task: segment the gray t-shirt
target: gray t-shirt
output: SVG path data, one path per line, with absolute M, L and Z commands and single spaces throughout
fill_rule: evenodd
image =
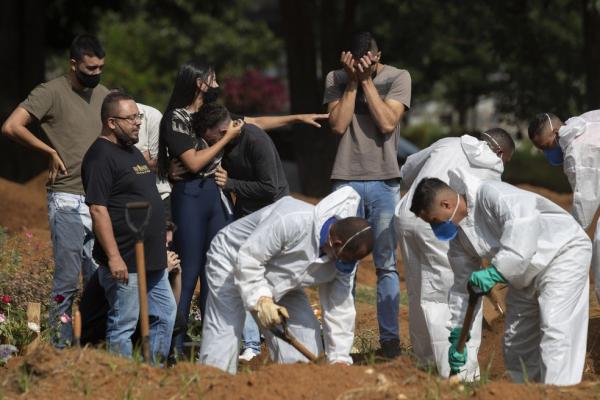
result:
M 392 134 L 385 134 L 380 132 L 369 111 L 364 93 L 359 84 L 353 118 L 351 122 L 339 143 L 331 177 L 336 180 L 382 180 L 400 178 L 400 171 L 397 161 L 397 147 L 400 134 L 400 123 Z M 403 103 L 408 110 L 410 106 L 411 94 L 411 81 L 410 74 L 405 70 L 401 70 L 389 65 L 383 65 L 381 71 L 372 79 L 383 101 L 390 99 Z M 341 99 L 347 83 L 347 75 L 343 69 L 332 71 L 327 75 L 323 102 L 326 104 Z
M 53 148 L 57 151 L 67 170 L 67 175 L 58 174 L 54 185 L 48 182 L 47 186 L 50 190 L 77 194 L 84 194 L 81 178 L 81 165 L 84 154 L 99 135 L 102 128 L 100 113 L 102 103 L 105 97 L 109 92 L 106 87 L 99 85 L 93 89 L 82 91 L 74 90 L 66 75 L 64 75 L 37 86 L 19 106 L 25 109 L 39 121 Z

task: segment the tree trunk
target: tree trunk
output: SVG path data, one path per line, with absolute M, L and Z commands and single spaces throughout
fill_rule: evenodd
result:
M 583 57 L 586 75 L 586 109 L 589 110 L 600 108 L 600 4 L 594 0 L 583 0 L 583 14 L 584 52 Z
M 321 103 L 321 86 L 317 76 L 317 57 L 315 26 L 314 21 L 315 0 L 280 0 L 280 9 L 282 17 L 282 24 L 286 27 L 284 36 L 287 61 L 291 108 L 291 113 L 306 113 L 319 112 L 323 110 Z M 293 129 L 293 139 L 301 186 L 304 193 L 310 196 L 323 196 L 329 192 L 331 186 L 329 178 L 335 150 L 336 141 L 326 128 L 318 129 L 305 125 L 295 125 Z
M 0 123 L 3 123 L 13 110 L 37 84 L 42 82 L 44 78 L 44 39 L 45 1 L 27 0 L 8 0 L 0 2 L 0 52 L 3 56 L 3 60 L 0 64 L 1 87 L 3 92 L 0 98 Z M 47 158 L 5 138 L 0 136 L 0 176 L 11 180 L 23 182 L 38 174 L 47 167 Z M 42 134 L 34 126 L 33 131 Z

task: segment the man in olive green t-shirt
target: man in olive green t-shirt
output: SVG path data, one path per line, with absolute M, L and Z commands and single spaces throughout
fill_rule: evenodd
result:
M 72 304 L 78 290 L 79 276 L 83 272 L 84 285 L 97 267 L 92 257 L 94 239 L 89 211 L 85 201 L 81 175 L 81 163 L 84 155 L 101 131 L 100 108 L 108 89 L 99 84 L 105 53 L 99 41 L 91 35 L 78 35 L 71 44 L 69 70 L 67 74 L 37 86 L 13 112 L 2 126 L 2 132 L 11 139 L 37 151 L 47 154 L 49 158 L 48 210 L 55 265 L 51 306 L 49 314 L 50 326 L 54 328 L 53 342 L 59 349 L 72 342 L 72 327 L 70 321 Z M 36 137 L 27 127 L 34 119 L 39 121 L 50 142 L 49 146 Z
M 351 51 L 341 53 L 342 68 L 327 74 L 324 101 L 328 108 L 330 125 L 334 133 L 341 136 L 331 176 L 335 189 L 347 185 L 358 191 L 362 199 L 358 215 L 367 218 L 374 230 L 375 240 L 373 256 L 377 274 L 377 311 L 381 345 L 384 355 L 391 358 L 400 354 L 398 314 L 400 294 L 399 277 L 396 267 L 396 238 L 391 224 L 395 207 L 400 198 L 399 180 L 400 170 L 397 161 L 397 148 L 400 130 L 400 121 L 405 111 L 410 107 L 411 93 L 411 80 L 408 71 L 380 63 L 381 53 L 373 36 L 368 32 L 361 32 L 353 36 Z

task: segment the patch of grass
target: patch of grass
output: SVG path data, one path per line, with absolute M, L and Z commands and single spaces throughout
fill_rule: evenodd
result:
M 359 332 L 355 335 L 354 343 L 354 347 L 358 350 L 358 354 L 363 361 L 358 363 L 369 365 L 372 365 L 376 363 L 376 352 L 378 349 L 378 335 L 375 330 L 369 330 L 363 330 Z
M 361 303 L 373 305 L 376 305 L 377 301 L 377 288 L 363 285 L 357 285 L 355 293 L 355 301 Z M 400 292 L 400 305 L 408 305 L 408 294 L 405 290 Z
M 19 389 L 22 393 L 26 393 L 31 386 L 31 378 L 32 372 L 29 364 L 25 363 L 19 369 L 18 381 L 17 381 Z
M 376 288 L 370 287 L 368 286 L 358 285 L 355 292 L 355 301 L 361 303 L 367 304 L 376 305 L 377 299 L 377 293 Z
M 401 291 L 400 296 L 400 304 L 403 305 L 408 305 L 408 295 L 407 291 Z

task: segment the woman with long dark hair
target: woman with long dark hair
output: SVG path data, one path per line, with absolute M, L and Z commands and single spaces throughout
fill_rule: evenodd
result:
M 206 102 L 210 102 L 215 96 L 217 87 L 214 72 L 210 66 L 197 62 L 187 62 L 180 67 L 168 105 L 161 122 L 160 131 L 158 169 L 160 177 L 167 178 L 170 160 L 177 159 L 187 170 L 173 185 L 171 196 L 173 221 L 178 228 L 174 234 L 173 243 L 174 251 L 179 254 L 181 262 L 182 286 L 178 311 L 187 323 L 192 297 L 199 278 L 200 282 L 200 307 L 203 314 L 206 300 L 207 290 L 204 266 L 205 262 L 205 255 L 211 240 L 218 231 L 233 220 L 230 206 L 213 178 L 223 148 L 240 133 L 242 122 L 238 121 L 232 123 L 222 139 L 210 146 L 202 139 L 196 136 L 192 129 L 192 116 Z M 182 351 L 185 331 L 175 336 L 174 345 L 178 352 Z

